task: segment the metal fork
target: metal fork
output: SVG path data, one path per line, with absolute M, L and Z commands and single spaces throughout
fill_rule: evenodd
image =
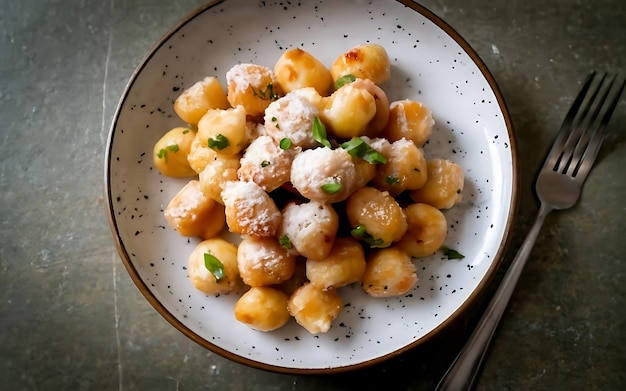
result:
M 610 77 L 605 73 L 601 77 L 592 72 L 587 78 L 580 92 L 568 112 L 536 181 L 535 189 L 540 202 L 540 206 L 536 219 L 474 331 L 450 367 L 437 386 L 438 391 L 448 390 L 457 391 L 471 389 L 489 344 L 514 290 L 521 273 L 546 217 L 551 211 L 571 208 L 578 200 L 584 183 L 597 156 L 604 137 L 604 130 L 618 102 L 626 81 L 616 82 L 617 76 Z

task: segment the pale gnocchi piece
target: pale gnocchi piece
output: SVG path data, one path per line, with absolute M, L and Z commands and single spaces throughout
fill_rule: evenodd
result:
M 225 218 L 224 207 L 211 198 L 207 198 L 203 192 L 199 181 L 194 179 L 189 181 L 171 200 L 164 211 L 165 218 L 169 226 L 177 231 L 180 235 L 191 237 L 200 237 L 206 239 L 216 236 L 225 226 Z
M 367 185 L 376 176 L 377 170 L 377 164 L 370 163 L 363 159 L 357 157 L 353 157 L 353 162 L 355 166 L 355 181 L 354 188 L 357 189 L 361 188 Z
M 296 155 L 292 164 L 290 177 L 293 187 L 303 196 L 311 200 L 323 203 L 334 203 L 347 199 L 354 189 L 356 170 L 351 156 L 343 148 L 333 149 L 321 147 L 303 151 Z
M 238 247 L 237 257 L 239 273 L 244 283 L 250 286 L 262 286 L 279 284 L 290 279 L 294 273 L 296 262 L 296 256 L 280 245 L 278 241 L 272 237 L 255 238 L 251 237 L 244 237 Z
M 290 296 L 288 304 L 288 309 L 291 314 L 299 325 L 305 328 L 309 333 L 313 334 L 326 333 L 330 328 L 334 319 L 339 315 L 343 306 L 343 302 L 336 290 L 324 290 L 310 283 L 305 283 Z
M 208 147 L 213 150 L 219 155 L 224 156 L 233 156 L 239 153 L 247 144 L 247 130 L 246 113 L 242 105 L 225 110 L 219 109 L 209 109 L 199 121 L 197 134 L 200 140 L 206 142 Z
M 216 77 L 207 77 L 195 83 L 189 88 L 184 90 L 174 102 L 174 110 L 179 117 L 188 124 L 196 126 L 203 115 L 210 109 L 226 109 L 230 107 L 226 94 Z
M 426 106 L 419 102 L 406 99 L 392 102 L 389 107 L 389 117 L 386 125 L 383 131 L 383 136 L 391 142 L 399 140 L 403 138 L 413 141 L 418 147 L 422 147 L 428 140 L 431 136 L 433 127 L 435 123 L 431 112 Z
M 389 58 L 387 53 L 383 46 L 376 44 L 363 44 L 357 46 L 342 54 L 334 61 L 330 68 L 331 75 L 335 81 L 347 75 L 352 75 L 358 78 L 367 79 L 379 85 L 387 81 L 391 78 L 391 70 Z
M 245 63 L 235 65 L 226 73 L 227 87 L 227 98 L 230 104 L 234 107 L 240 105 L 244 107 L 245 111 L 248 115 L 253 117 L 262 116 L 265 110 L 272 101 L 277 99 L 282 93 L 271 69 L 261 65 Z
M 212 294 L 216 295 L 221 294 L 238 293 L 244 290 L 245 287 L 239 275 L 237 260 L 237 247 L 233 244 L 220 237 L 215 237 L 201 242 L 197 245 L 189 256 L 188 265 L 188 270 L 189 278 L 195 288 L 206 294 Z
M 374 250 L 367 259 L 367 266 L 362 279 L 362 287 L 365 292 L 371 296 L 376 297 L 383 297 L 396 296 L 405 294 L 415 286 L 418 280 L 415 266 L 412 262 L 411 257 L 407 254 L 394 246 L 384 249 Z
M 251 181 L 256 183 L 263 188 L 266 192 L 270 192 L 278 188 L 290 180 L 291 166 L 296 150 L 292 148 L 287 150 L 280 148 L 278 143 L 271 136 L 260 136 L 253 141 L 246 149 L 240 161 L 240 166 L 237 173 L 239 179 L 243 181 Z
M 372 95 L 374 99 L 376 110 L 374 116 L 367 125 L 365 130 L 365 134 L 370 137 L 374 137 L 380 134 L 387 124 L 389 119 L 390 104 L 386 93 L 377 85 L 369 79 L 359 79 L 361 78 L 355 80 L 352 84 L 355 88 L 363 89 Z
M 325 259 L 331 249 L 337 233 L 339 224 L 339 217 L 336 211 L 330 204 L 322 203 L 315 201 L 308 201 L 310 202 L 298 204 L 294 202 L 288 203 L 282 210 L 282 222 L 279 228 L 276 236 L 288 246 L 293 246 L 298 254 L 307 258 L 318 259 Z
M 413 201 L 420 203 L 427 203 L 439 209 L 447 209 L 451 208 L 462 201 L 462 193 L 464 186 L 464 174 L 462 168 L 457 164 L 449 160 L 436 158 L 427 160 L 427 180 L 423 187 L 419 189 L 411 191 L 410 196 Z
M 324 259 L 307 259 L 306 264 L 306 273 L 307 277 L 312 284 L 326 290 L 339 288 L 353 283 L 360 282 L 365 271 L 366 267 L 365 253 L 360 243 L 355 239 L 348 237 L 337 237 L 334 242 L 330 253 Z
M 333 80 L 330 71 L 319 60 L 309 53 L 299 48 L 296 48 L 285 51 L 279 58 L 275 64 L 273 70 L 275 77 L 283 91 L 287 93 L 305 87 L 313 87 L 320 95 L 325 96 L 331 91 L 333 84 Z
M 199 137 L 196 133 L 194 138 L 191 143 L 190 150 L 187 156 L 187 160 L 189 165 L 195 173 L 200 174 L 208 164 L 217 158 L 217 153 L 212 149 L 208 147 L 208 140 Z
M 348 139 L 362 135 L 366 135 L 368 126 L 376 114 L 376 100 L 372 94 L 364 88 L 360 88 L 352 83 L 344 85 L 329 96 L 322 100 L 322 108 L 319 113 L 320 118 L 326 127 L 328 132 L 331 137 L 341 139 Z
M 226 184 L 226 183 L 237 180 L 237 175 L 240 164 L 240 158 L 237 154 L 236 156 L 224 157 L 217 156 L 212 160 L 208 161 L 204 169 L 200 172 L 198 177 L 201 185 L 202 190 L 205 196 L 223 205 L 224 203 L 221 194 Z
M 394 242 L 400 240 L 407 230 L 407 222 L 404 212 L 398 203 L 388 192 L 384 192 L 372 187 L 366 186 L 354 192 L 348 199 L 346 205 L 346 213 L 351 229 L 352 236 L 370 245 L 370 247 L 379 248 L 388 247 Z
M 172 177 L 182 178 L 194 176 L 196 173 L 190 165 L 187 159 L 190 150 L 195 137 L 195 132 L 188 128 L 182 127 L 177 127 L 172 129 L 162 136 L 155 144 L 153 150 L 153 164 L 161 174 Z
M 226 182 L 221 196 L 225 206 L 226 222 L 230 231 L 239 234 L 258 238 L 262 237 L 275 236 L 277 230 L 281 222 L 281 214 L 272 198 L 260 186 L 253 182 L 236 181 Z
M 319 112 L 317 107 L 304 96 L 292 92 L 272 102 L 265 111 L 264 119 L 264 123 L 267 134 L 271 136 L 277 143 L 286 138 L 290 140 L 293 145 L 304 148 L 312 148 L 319 145 L 313 137 L 312 131 L 315 118 L 317 117 Z
M 395 197 L 406 190 L 413 190 L 421 188 L 426 183 L 427 177 L 427 162 L 422 149 L 417 147 L 411 140 L 401 139 L 390 144 L 385 148 L 382 154 L 386 158 L 386 163 L 379 166 L 373 181 L 373 186 L 382 191 L 388 191 L 391 195 Z
M 287 307 L 289 298 L 285 293 L 275 288 L 264 286 L 262 287 L 253 287 L 241 296 L 235 305 L 234 312 L 236 319 L 241 322 L 256 330 L 266 332 L 275 330 L 283 326 L 289 321 L 291 317 Z
M 437 207 L 422 203 L 416 203 L 403 208 L 407 218 L 408 228 L 405 234 L 401 240 L 397 242 L 396 246 L 411 256 L 416 258 L 428 256 L 436 252 L 443 244 L 447 235 L 447 221 L 445 216 Z

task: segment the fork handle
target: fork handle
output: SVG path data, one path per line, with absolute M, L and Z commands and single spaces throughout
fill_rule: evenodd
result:
M 536 240 L 547 215 L 553 209 L 542 203 L 532 226 L 504 276 L 499 286 L 478 323 L 475 329 L 466 343 L 438 384 L 436 390 L 441 391 L 453 391 L 468 390 L 472 387 L 492 337 L 505 310 Z

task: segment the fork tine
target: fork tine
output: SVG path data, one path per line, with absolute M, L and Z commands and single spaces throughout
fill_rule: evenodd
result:
M 603 106 L 604 108 L 604 114 L 598 119 L 594 117 L 593 126 L 590 125 L 592 132 L 588 143 L 583 144 L 584 148 L 576 151 L 573 161 L 577 162 L 576 166 L 572 172 L 572 177 L 582 176 L 583 181 L 588 174 L 598 154 L 605 135 L 604 131 L 620 99 L 620 97 L 626 85 L 626 78 L 619 84 L 613 87 L 618 75 L 615 75 L 606 89 L 604 100 L 598 104 L 598 113 Z M 608 101 L 608 105 L 604 104 Z
M 587 77 L 578 95 L 572 104 L 564 119 L 560 129 L 547 156 L 544 166 L 550 168 L 555 171 L 557 170 L 562 157 L 564 148 L 569 137 L 573 129 L 572 124 L 587 94 L 595 76 L 596 72 L 592 71 Z

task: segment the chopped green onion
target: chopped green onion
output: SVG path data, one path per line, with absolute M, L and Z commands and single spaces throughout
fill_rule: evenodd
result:
M 286 249 L 290 250 L 291 249 L 293 248 L 293 245 L 290 239 L 287 235 L 285 235 L 280 238 L 279 239 L 279 244 Z
M 441 249 L 444 255 L 449 259 L 461 259 L 465 258 L 465 256 L 457 251 L 444 246 Z
M 319 118 L 320 117 L 315 117 L 314 119 L 312 132 L 313 134 L 313 139 L 315 140 L 324 146 L 329 147 L 327 148 L 332 148 L 327 136 L 326 128 Z
M 161 149 L 157 155 L 158 159 L 165 159 L 166 163 L 167 161 L 167 156 L 168 152 L 172 152 L 175 153 L 179 151 L 179 147 L 178 144 L 173 144 Z
M 208 141 L 208 145 L 211 149 L 218 150 L 222 150 L 230 146 L 230 142 L 229 142 L 228 138 L 221 134 L 219 134 L 214 138 L 209 138 Z
M 334 194 L 341 190 L 341 183 L 335 182 L 332 183 L 327 183 L 321 186 L 321 189 L 326 193 L 330 194 Z
M 279 143 L 279 147 L 284 150 L 288 150 L 291 146 L 292 145 L 292 141 L 288 138 L 282 138 Z
M 265 100 L 276 100 L 280 97 L 275 93 L 273 83 L 268 83 L 266 87 L 266 89 L 260 89 L 258 90 L 254 88 L 252 88 L 253 94 L 258 97 Z
M 343 85 L 351 83 L 355 81 L 356 81 L 356 77 L 353 75 L 349 74 L 341 77 L 335 81 L 335 89 L 340 89 Z
M 400 184 L 400 179 L 397 177 L 392 176 L 388 176 L 386 177 L 385 178 L 385 182 L 389 185 L 395 185 Z
M 356 238 L 355 239 L 363 241 L 369 244 L 371 248 L 379 248 L 386 247 L 383 239 L 378 238 L 378 239 L 373 238 L 366 230 L 365 225 L 358 225 L 350 231 L 352 237 Z
M 224 266 L 222 262 L 217 258 L 211 254 L 205 252 L 204 256 L 204 260 L 205 266 L 210 273 L 214 276 L 217 282 L 219 282 L 226 277 Z
M 385 164 L 386 160 L 383 155 L 374 149 L 368 144 L 360 137 L 354 137 L 348 141 L 341 144 L 341 147 L 347 151 L 351 156 L 363 159 L 369 163 L 374 164 Z
M 187 128 L 183 130 L 182 133 L 183 135 L 188 133 L 191 132 L 191 129 Z

